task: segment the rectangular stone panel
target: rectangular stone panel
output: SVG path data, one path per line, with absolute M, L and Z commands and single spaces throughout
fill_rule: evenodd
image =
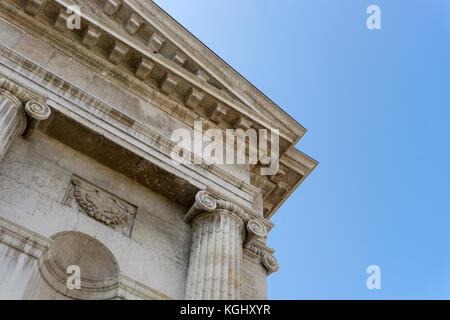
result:
M 131 236 L 132 231 L 137 212 L 137 207 L 120 198 L 76 175 L 73 175 L 68 187 L 66 194 L 63 200 L 63 204 L 70 206 L 77 206 L 81 212 L 95 220 L 129 237 Z

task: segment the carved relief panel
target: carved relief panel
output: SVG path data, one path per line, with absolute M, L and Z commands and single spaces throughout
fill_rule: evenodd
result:
M 79 210 L 96 221 L 105 225 L 127 236 L 131 236 L 137 211 L 137 207 L 78 176 L 74 175 L 71 180 L 63 202 L 64 204 L 72 207 L 77 206 Z

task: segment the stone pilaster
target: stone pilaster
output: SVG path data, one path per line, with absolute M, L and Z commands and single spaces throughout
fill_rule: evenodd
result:
M 0 161 L 2 160 L 6 153 L 13 139 L 17 136 L 21 135 L 24 131 L 26 127 L 27 122 L 25 113 L 23 109 L 21 101 L 11 93 L 3 89 L 0 89 Z
M 29 96 L 25 93 L 21 87 L 4 78 L 0 78 L 0 162 L 7 152 L 11 143 L 14 138 L 23 134 L 29 136 L 38 125 L 40 121 L 48 119 L 50 117 L 51 111 L 49 107 L 45 104 L 33 100 L 26 101 L 29 99 Z M 23 106 L 23 101 L 26 100 L 25 106 Z
M 186 215 L 185 220 L 192 224 L 193 237 L 185 297 L 189 300 L 237 300 L 242 298 L 243 249 L 245 244 L 257 238 L 267 236 L 265 225 L 259 221 L 252 219 L 239 207 L 229 202 L 216 199 L 209 193 L 201 190 L 196 197 L 196 202 Z
M 243 220 L 224 210 L 218 210 L 213 212 L 202 214 L 195 219 L 193 223 L 193 240 L 191 252 L 189 273 L 186 294 L 186 299 L 193 300 L 230 300 L 239 299 L 241 295 L 242 277 L 242 232 Z
M 196 196 L 196 202 L 186 215 L 185 220 L 192 224 L 193 237 L 185 297 L 189 300 L 235 300 L 241 298 L 242 276 L 242 267 L 243 233 L 246 214 L 238 208 L 216 199 L 209 193 L 201 190 Z

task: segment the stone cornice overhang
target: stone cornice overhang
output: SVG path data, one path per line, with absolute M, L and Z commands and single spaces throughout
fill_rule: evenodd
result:
M 280 176 L 295 176 L 288 185 L 278 177 L 263 177 L 258 175 L 256 166 L 252 171 L 252 184 L 256 186 L 262 190 L 264 202 L 264 216 L 268 218 L 272 217 L 280 207 L 317 166 L 318 162 L 296 149 L 295 146 L 307 131 L 304 127 L 297 122 L 223 60 L 156 4 L 152 1 L 123 0 L 122 3 L 127 4 L 158 32 L 163 35 L 175 46 L 182 49 L 184 53 L 204 70 L 224 84 L 229 91 L 253 110 L 257 110 L 266 119 L 278 128 L 284 127 L 292 134 L 289 146 L 281 151 L 282 155 L 281 162 L 283 169 Z M 281 181 L 281 183 L 274 182 Z
M 271 210 L 269 214 L 265 214 L 265 218 L 269 219 L 273 216 L 280 207 L 303 182 L 312 172 L 318 165 L 319 163 L 315 160 L 294 148 L 290 148 L 284 155 L 280 162 L 285 167 L 297 172 L 301 176 L 297 181 L 282 198 Z
M 21 5 L 5 0 L 0 3 L 0 7 L 8 13 L 8 20 L 14 20 L 15 24 L 28 27 L 27 31 L 47 41 L 55 47 L 90 67 L 131 92 L 147 100 L 159 102 L 154 105 L 178 119 L 191 126 L 195 120 L 205 120 L 208 127 L 214 127 L 224 129 L 232 127 L 236 116 L 250 121 L 255 129 L 266 128 L 270 129 L 276 127 L 278 122 L 261 115 L 256 111 L 206 82 L 200 79 L 194 74 L 160 54 L 153 52 L 130 36 L 98 21 L 94 16 L 83 13 L 83 32 L 59 32 L 54 26 L 64 9 L 55 14 L 60 9 L 66 7 L 74 2 L 55 0 L 48 0 L 42 3 L 51 4 L 51 10 L 43 10 L 42 14 L 32 15 L 25 13 L 22 5 L 35 0 L 21 1 Z M 128 65 L 128 70 L 110 62 L 111 58 L 101 50 L 93 50 L 91 37 L 100 34 L 102 41 L 106 39 L 118 45 L 126 45 L 133 54 L 143 61 L 149 61 L 165 72 L 169 76 L 174 76 L 177 81 L 184 81 L 193 88 L 206 93 L 211 104 L 211 99 L 216 99 L 216 104 L 225 105 L 234 112 L 234 116 L 219 122 L 209 120 L 206 111 L 202 111 L 194 110 L 185 106 L 182 99 L 177 101 L 174 95 L 165 94 L 161 92 L 165 80 L 156 85 L 137 76 L 140 67 L 133 71 L 133 66 Z M 300 131 L 294 134 L 288 130 L 281 130 L 282 169 L 276 176 L 268 177 L 258 175 L 257 165 L 252 169 L 251 184 L 262 191 L 264 200 L 264 217 L 271 217 L 279 207 L 295 189 L 317 165 L 315 161 L 292 147 L 306 131 L 297 124 Z M 283 118 L 291 127 L 293 119 L 281 112 Z M 209 63 L 205 66 L 213 67 Z
M 16 85 L 21 87 L 26 95 L 39 99 L 46 99 L 49 106 L 77 122 L 102 135 L 106 138 L 123 146 L 137 155 L 148 159 L 153 163 L 164 170 L 175 171 L 178 176 L 186 181 L 198 190 L 207 189 L 217 195 L 224 200 L 232 202 L 242 207 L 251 217 L 261 218 L 261 214 L 251 208 L 252 197 L 259 193 L 259 189 L 247 184 L 215 166 L 210 166 L 202 169 L 197 166 L 190 166 L 178 165 L 174 168 L 170 164 L 170 153 L 175 144 L 171 141 L 117 110 L 60 78 L 41 67 L 4 46 L 0 45 L 0 74 Z M 270 221 L 264 220 L 267 229 L 271 230 L 273 225 Z M 211 179 L 222 176 L 222 182 L 218 183 Z M 16 70 L 18 65 L 20 73 L 19 75 Z
M 260 109 L 264 109 L 271 117 L 275 117 L 280 126 L 287 126 L 288 130 L 294 135 L 292 146 L 295 146 L 307 131 L 306 129 L 297 122 L 265 95 L 253 85 L 244 77 L 205 45 L 155 3 L 152 1 L 128 0 L 124 0 L 129 6 L 142 13 L 143 17 L 149 21 L 153 27 L 166 36 L 176 45 L 180 48 L 186 48 L 186 54 L 205 70 L 213 76 L 221 80 L 231 92 L 248 106 L 256 106 Z
M 302 131 L 301 135 L 296 135 L 278 126 L 274 126 L 269 120 L 262 116 L 256 111 L 237 100 L 233 99 L 210 84 L 202 80 L 194 74 L 165 57 L 161 54 L 153 52 L 125 32 L 120 32 L 112 28 L 108 25 L 100 21 L 95 17 L 83 11 L 82 10 L 81 15 L 84 23 L 88 23 L 96 27 L 105 35 L 107 35 L 123 44 L 128 46 L 139 54 L 161 67 L 165 69 L 170 73 L 181 79 L 215 99 L 219 102 L 236 111 L 237 113 L 246 117 L 256 125 L 268 129 L 279 129 L 281 139 L 288 143 L 289 146 L 296 144 L 306 131 Z M 48 0 L 48 2 L 52 1 L 64 8 L 68 7 L 77 2 L 61 0 Z

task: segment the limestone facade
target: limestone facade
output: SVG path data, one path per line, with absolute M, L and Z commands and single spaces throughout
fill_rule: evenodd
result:
M 213 53 L 151 1 L 129 0 L 0 0 L 0 299 L 267 299 L 267 277 L 280 269 L 273 250 L 266 245 L 272 226 L 270 219 L 289 196 L 317 166 L 317 162 L 293 148 L 307 131 Z M 279 129 L 280 168 L 274 175 L 261 175 L 261 164 L 222 165 L 209 163 L 195 164 L 176 164 L 170 157 L 175 144 L 170 135 L 180 127 L 194 133 L 195 121 L 201 121 L 206 129 L 216 129 L 221 132 L 234 128 Z M 80 288 L 68 288 L 70 266 L 78 266 L 80 271 Z M 68 29 L 73 4 L 81 9 L 79 29 Z

